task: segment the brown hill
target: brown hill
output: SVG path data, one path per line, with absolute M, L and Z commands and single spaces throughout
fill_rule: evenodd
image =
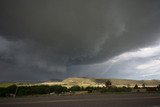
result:
M 92 78 L 88 78 L 84 77 L 80 78 L 74 77 L 76 78 L 68 78 L 62 81 L 62 83 L 72 86 L 72 85 L 87 86 L 104 86 L 104 83 L 109 80 L 110 82 L 111 80 L 112 85 L 117 86 L 121 86 L 119 87 L 123 86 L 127 86 L 130 85 L 132 87 L 136 86 L 134 85 L 136 84 L 141 87 L 143 83 L 148 87 L 151 87 L 156 86 L 160 84 L 160 80 L 137 80 L 121 79 L 106 79 Z

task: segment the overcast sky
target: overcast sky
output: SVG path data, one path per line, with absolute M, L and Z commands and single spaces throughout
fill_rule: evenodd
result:
M 63 79 L 69 77 L 86 77 L 109 78 L 144 79 L 160 79 L 160 0 L 0 0 L 0 81 L 31 81 L 57 79 Z

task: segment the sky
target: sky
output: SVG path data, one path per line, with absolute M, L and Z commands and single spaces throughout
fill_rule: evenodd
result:
M 55 79 L 62 79 L 70 77 L 85 77 L 108 78 L 114 78 L 135 79 L 139 80 L 144 79 L 160 79 L 160 4 L 160 0 L 0 0 L 0 81 L 41 81 Z

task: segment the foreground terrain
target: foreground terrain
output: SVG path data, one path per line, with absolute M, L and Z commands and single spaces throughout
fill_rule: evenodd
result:
M 107 94 L 103 95 L 86 95 L 68 96 L 53 96 L 35 97 L 31 97 L 13 98 L 4 98 L 0 99 L 0 107 L 160 107 L 160 94 Z

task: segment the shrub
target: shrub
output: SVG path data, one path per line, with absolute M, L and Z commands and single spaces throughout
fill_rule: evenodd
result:
M 134 89 L 139 89 L 138 85 L 136 84 L 134 87 Z
M 30 94 L 29 91 L 29 87 L 25 86 L 22 86 L 18 88 L 17 95 L 20 96 L 29 95 Z
M 0 88 L 0 97 L 6 97 L 7 96 L 9 92 L 8 92 L 7 88 Z
M 58 94 L 62 93 L 67 92 L 67 88 L 60 85 L 53 85 L 55 86 L 50 86 L 49 88 L 50 92 L 56 92 L 54 93 Z
M 94 90 L 98 90 L 99 89 L 95 87 L 91 87 L 89 86 L 85 88 L 85 91 L 88 91 L 88 93 L 92 93 Z
M 105 82 L 105 86 L 108 88 L 111 87 L 112 84 L 111 81 L 110 82 L 109 80 Z
M 102 87 L 100 90 L 101 93 L 105 93 L 109 91 L 108 90 L 106 87 Z
M 142 86 L 142 88 L 145 88 L 145 83 L 143 83 Z
M 156 92 L 157 90 L 157 88 L 155 87 L 146 87 L 146 90 L 149 92 Z
M 160 91 L 160 83 L 157 87 L 158 91 Z
M 49 94 L 49 86 L 47 85 L 41 85 L 39 86 L 31 86 L 27 88 L 29 88 L 28 93 L 29 94 L 33 95 L 34 94 Z
M 103 87 L 100 92 L 102 93 L 109 92 L 131 92 L 131 88 L 123 87 L 113 87 L 107 88 Z
M 73 87 L 69 88 L 69 91 L 73 91 L 71 92 L 77 91 L 81 91 L 81 87 L 79 86 L 71 86 Z
M 8 93 L 11 94 L 15 94 L 16 90 L 17 90 L 17 86 L 16 85 L 12 85 L 8 87 L 7 86 Z

